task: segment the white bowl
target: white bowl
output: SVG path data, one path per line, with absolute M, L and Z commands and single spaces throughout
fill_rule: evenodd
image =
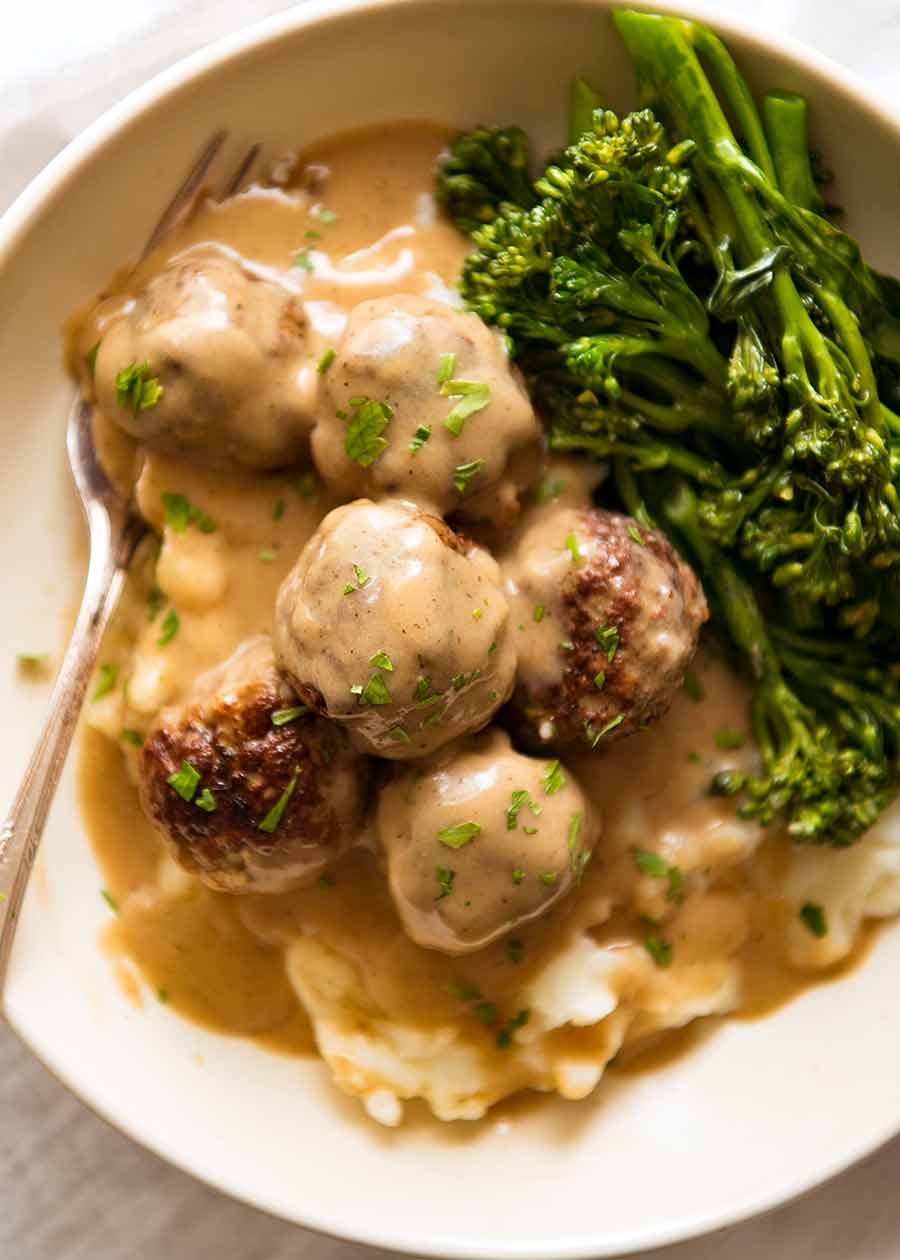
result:
M 104 1117 L 160 1154 L 233 1195 L 292 1220 L 343 1237 L 431 1255 L 528 1258 L 608 1255 L 684 1237 L 741 1218 L 799 1192 L 847 1165 L 900 1129 L 900 1009 L 895 998 L 900 931 L 885 929 L 864 965 L 842 980 L 815 988 L 762 1021 L 721 1025 L 688 1054 L 653 1073 L 606 1082 L 586 1104 L 545 1101 L 511 1121 L 440 1127 L 420 1116 L 396 1133 L 378 1129 L 332 1088 L 322 1066 L 265 1053 L 248 1043 L 206 1033 L 151 1001 L 140 1012 L 124 998 L 96 941 L 106 913 L 99 891 L 100 877 L 80 825 L 70 772 L 59 794 L 21 924 L 5 1001 L 10 1022 L 51 1069 Z M 632 73 L 609 21 L 609 0 L 390 0 L 381 4 L 305 4 L 197 54 L 130 97 L 73 143 L 27 190 L 0 225 L 1 503 L 0 570 L 8 575 L 0 637 L 4 721 L 0 738 L 0 800 L 11 796 L 42 714 L 47 690 L 15 680 L 15 652 L 62 646 L 83 569 L 83 531 L 65 463 L 62 427 L 72 390 L 61 367 L 59 327 L 72 306 L 93 293 L 120 262 L 134 254 L 183 168 L 215 125 L 230 127 L 235 145 L 261 137 L 276 151 L 355 124 L 424 115 L 462 125 L 482 120 L 520 122 L 547 149 L 562 138 L 566 81 L 580 71 L 604 86 L 619 107 L 631 100 Z M 839 198 L 873 262 L 900 271 L 894 174 L 900 165 L 900 128 L 840 70 L 798 46 L 778 47 L 730 23 L 717 22 L 753 84 L 796 89 L 810 97 L 816 137 L 840 176 Z

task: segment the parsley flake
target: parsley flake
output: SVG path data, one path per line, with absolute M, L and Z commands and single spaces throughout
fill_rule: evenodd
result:
M 548 886 L 551 886 L 557 882 L 558 874 L 556 871 L 547 871 L 539 873 L 538 877 L 541 882 Z
M 369 664 L 389 672 L 393 671 L 394 667 L 393 663 L 389 655 L 383 650 L 379 650 L 369 658 Z
M 462 494 L 466 489 L 470 481 L 479 474 L 485 463 L 483 458 L 463 464 L 457 465 L 454 472 L 453 480 L 453 484 L 458 493 Z
M 283 816 L 296 787 L 302 767 L 296 766 L 288 784 L 278 799 L 265 816 L 257 825 L 257 829 L 271 834 L 275 832 Z
M 115 386 L 119 405 L 132 411 L 135 418 L 141 410 L 155 406 L 165 393 L 157 378 L 149 377 L 150 367 L 148 360 L 139 364 L 134 362 L 118 372 L 115 379 Z
M 411 741 L 408 733 L 403 726 L 398 726 L 391 728 L 388 732 L 389 738 L 395 742 L 409 744 Z
M 414 436 L 408 444 L 408 448 L 410 452 L 417 453 L 430 437 L 432 432 L 431 426 L 427 425 L 419 425 L 416 430 Z
M 746 733 L 730 728 L 721 728 L 715 732 L 715 743 L 718 748 L 724 750 L 733 750 L 742 747 L 746 740 Z
M 285 513 L 285 499 L 280 495 L 276 500 L 273 508 L 272 519 L 276 522 L 280 521 L 283 517 Z
M 600 690 L 604 687 L 606 675 L 604 671 L 598 671 L 594 678 L 595 687 Z
M 437 371 L 436 378 L 438 384 L 442 385 L 451 380 L 456 368 L 457 354 L 452 352 L 445 352 L 440 355 L 439 364 Z
M 566 536 L 564 540 L 564 545 L 570 554 L 572 562 L 575 566 L 580 566 L 583 561 L 583 557 L 574 531 L 570 531 Z
M 331 365 L 336 357 L 336 352 L 334 348 L 327 348 L 317 363 L 317 374 L 322 377 Z
M 645 541 L 636 526 L 630 524 L 627 528 L 627 532 L 630 538 L 637 544 L 641 546 L 645 546 Z
M 443 421 L 444 428 L 455 436 L 459 436 L 467 419 L 490 404 L 490 388 L 486 383 L 463 380 L 445 380 L 441 387 L 441 395 L 459 399 Z
M 436 875 L 439 888 L 439 892 L 435 898 L 436 902 L 442 900 L 451 894 L 456 874 L 455 870 L 438 865 L 436 868 Z
M 162 592 L 158 586 L 154 585 L 151 589 L 148 596 L 146 610 L 147 620 L 152 623 L 156 618 L 160 610 L 163 598 Z
M 321 205 L 317 205 L 310 210 L 310 214 L 314 216 L 321 223 L 325 225 L 330 225 L 336 222 L 338 218 L 337 213 L 330 209 Z
M 185 532 L 189 524 L 194 524 L 202 533 L 212 533 L 217 529 L 216 522 L 203 510 L 192 506 L 189 500 L 182 493 L 163 491 L 161 496 L 164 512 L 165 523 L 172 528 L 174 532 L 180 534 Z
M 516 937 L 511 937 L 508 941 L 508 955 L 511 962 L 517 964 L 522 961 L 524 954 L 524 945 L 521 939 Z
M 438 841 L 448 847 L 454 849 L 461 849 L 474 840 L 482 830 L 481 824 L 473 821 L 467 821 L 443 828 L 438 833 Z
M 188 761 L 183 760 L 179 769 L 167 777 L 167 784 L 187 803 L 193 802 L 201 777 L 199 773 Z
M 350 594 L 365 587 L 371 579 L 370 577 L 360 565 L 354 563 L 352 566 L 355 580 L 355 582 L 348 582 L 343 589 L 343 594 L 346 595 Z
M 96 362 L 97 355 L 102 341 L 98 340 L 88 351 L 84 357 L 84 361 L 91 379 L 95 378 Z
M 357 696 L 360 705 L 379 705 L 390 704 L 392 700 L 390 693 L 381 674 L 374 673 L 364 685 L 357 684 L 351 687 L 351 692 Z
M 561 479 L 557 479 L 546 477 L 537 487 L 534 492 L 535 501 L 539 504 L 546 504 L 554 501 L 558 499 L 565 487 L 565 482 Z
M 217 803 L 210 789 L 205 787 L 197 796 L 194 802 L 195 805 L 206 812 L 211 813 L 217 809 Z
M 310 712 L 309 706 L 305 704 L 303 704 L 273 711 L 270 718 L 272 725 L 278 727 L 288 724 Z
M 672 958 L 672 944 L 655 933 L 650 933 L 644 939 L 643 943 L 645 948 L 658 968 L 664 969 L 670 965 Z
M 388 441 L 382 436 L 393 416 L 393 407 L 388 403 L 364 397 L 351 399 L 350 404 L 354 409 L 349 421 L 345 441 L 345 452 L 349 458 L 365 469 L 375 462 L 388 446 Z
M 826 936 L 828 931 L 825 910 L 819 903 L 806 902 L 799 911 L 799 918 L 811 934 L 820 939 Z
M 101 891 L 101 895 L 111 910 L 114 914 L 119 914 L 119 904 L 117 900 L 109 890 L 104 887 Z
M 104 664 L 99 668 L 97 685 L 92 696 L 92 701 L 96 701 L 102 698 L 114 690 L 118 678 L 119 666 L 110 664 Z
M 496 1033 L 496 1044 L 499 1049 L 506 1049 L 511 1045 L 513 1032 L 522 1027 L 530 1020 L 531 1010 L 526 1008 L 518 1011 L 516 1015 L 507 1021 L 506 1025 Z
M 161 628 L 161 634 L 157 641 L 157 646 L 161 647 L 166 646 L 173 641 L 178 633 L 180 626 L 180 619 L 178 614 L 174 608 L 170 608 L 163 621 Z
M 542 779 L 545 793 L 549 795 L 553 795 L 566 785 L 566 777 L 562 767 L 561 762 L 557 759 L 548 763 L 543 774 Z
M 538 604 L 533 608 L 533 619 L 535 623 L 540 623 L 544 618 L 546 610 L 544 605 Z
M 592 748 L 596 748 L 602 738 L 620 725 L 624 720 L 624 714 L 619 713 L 608 722 L 599 730 L 596 730 L 588 719 L 585 724 L 585 733 Z
M 515 868 L 512 873 L 512 882 L 517 885 L 521 884 L 524 880 L 525 876 L 525 872 L 520 868 Z
M 138 748 L 142 747 L 144 740 L 143 736 L 136 730 L 132 728 L 123 728 L 120 734 L 120 739 L 124 742 L 130 745 Z
M 313 260 L 310 257 L 308 248 L 303 248 L 296 253 L 293 260 L 294 265 L 307 272 L 312 272 L 314 268 Z
M 608 663 L 612 664 L 620 645 L 620 634 L 618 626 L 605 625 L 595 630 L 595 639 L 600 648 L 606 653 Z
M 533 800 L 527 789 L 514 789 L 511 794 L 511 802 L 506 812 L 506 825 L 508 832 L 517 829 L 519 815 L 524 807 L 536 816 L 541 814 L 541 806 Z

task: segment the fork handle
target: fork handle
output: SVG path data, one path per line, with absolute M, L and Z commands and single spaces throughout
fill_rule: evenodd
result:
M 88 512 L 90 539 L 90 560 L 84 592 L 74 630 L 54 684 L 47 717 L 7 819 L 0 832 L 0 990 L 4 983 L 19 911 L 52 800 L 58 784 L 106 626 L 119 599 L 130 560 L 145 529 L 141 521 L 127 513 L 111 515 L 102 504 L 93 504 Z

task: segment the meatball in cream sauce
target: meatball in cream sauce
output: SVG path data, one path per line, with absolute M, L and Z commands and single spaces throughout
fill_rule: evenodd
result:
M 213 466 L 237 465 L 258 470 L 278 468 L 294 462 L 306 448 L 315 389 L 314 372 L 305 364 L 305 315 L 292 293 L 278 283 L 253 274 L 230 252 L 202 246 L 175 258 L 110 322 L 97 349 L 94 365 L 94 386 L 100 410 L 149 448 Z
M 516 753 L 505 734 L 494 729 L 444 750 L 426 763 L 399 771 L 380 796 L 376 824 L 378 838 L 385 854 L 392 897 L 408 935 L 419 945 L 453 955 L 477 950 L 545 912 L 579 884 L 598 837 L 599 824 L 575 778 L 556 761 L 543 761 Z
M 332 511 L 323 521 L 280 588 L 276 605 L 274 639 L 277 660 L 307 704 L 343 726 L 358 749 L 391 759 L 422 757 L 458 736 L 484 727 L 512 692 L 516 659 L 498 566 L 488 552 L 461 539 L 444 522 L 405 503 L 360 500 Z
M 407 497 L 439 515 L 457 513 L 468 519 L 507 523 L 518 514 L 520 492 L 534 479 L 540 442 L 539 426 L 521 380 L 510 363 L 503 338 L 474 315 L 427 298 L 400 294 L 359 303 L 352 311 L 332 362 L 327 369 L 312 439 L 313 459 L 326 484 L 345 495 Z M 357 439 L 360 428 L 372 428 L 372 445 L 364 450 Z

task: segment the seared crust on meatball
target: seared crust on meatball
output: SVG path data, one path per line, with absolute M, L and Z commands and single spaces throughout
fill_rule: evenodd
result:
M 558 508 L 544 513 L 525 531 L 504 567 L 508 599 L 520 624 L 534 620 L 533 608 L 541 608 L 539 642 L 520 641 L 516 689 L 510 711 L 511 722 L 521 741 L 532 749 L 586 742 L 595 747 L 630 734 L 665 713 L 681 685 L 709 611 L 697 575 L 662 534 L 623 514 L 595 508 Z
M 163 710 L 140 750 L 140 794 L 143 807 L 159 829 L 179 863 L 215 889 L 231 892 L 278 892 L 309 883 L 350 846 L 362 815 L 367 767 L 339 729 L 309 713 L 291 714 L 300 702 L 275 668 L 269 639 L 262 638 L 245 643 L 222 667 L 201 679 L 186 701 Z

